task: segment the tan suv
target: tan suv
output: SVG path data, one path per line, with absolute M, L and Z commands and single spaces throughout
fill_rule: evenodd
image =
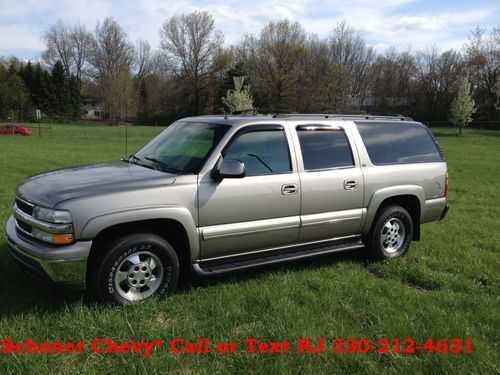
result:
M 18 187 L 13 216 L 7 221 L 6 232 L 12 255 L 31 272 L 58 283 L 89 288 L 106 299 L 122 304 L 170 293 L 175 289 L 180 273 L 214 274 L 341 251 L 367 249 L 373 258 L 386 259 L 404 255 L 412 241 L 420 238 L 420 224 L 443 218 L 447 211 L 447 166 L 435 139 L 424 125 L 404 118 L 337 115 L 287 115 L 283 116 L 212 116 L 188 118 L 177 121 L 129 158 L 118 161 L 53 171 L 29 178 Z

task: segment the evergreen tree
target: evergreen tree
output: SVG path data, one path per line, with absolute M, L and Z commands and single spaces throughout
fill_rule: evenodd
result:
M 148 94 L 146 80 L 142 79 L 140 84 L 139 91 L 138 113 L 138 118 L 143 119 L 148 119 L 149 115 L 148 110 Z
M 70 110 L 69 115 L 73 118 L 78 120 L 81 116 L 81 100 L 78 80 L 75 75 L 71 75 L 69 79 L 69 104 Z
M 64 68 L 63 64 L 58 60 L 54 65 L 52 69 L 51 76 L 51 88 L 50 97 L 51 101 L 52 111 L 55 115 L 64 117 L 68 115 L 72 112 L 71 107 L 69 91 L 69 86 L 66 74 Z
M 235 90 L 228 90 L 226 97 L 222 98 L 223 103 L 228 107 L 231 114 L 238 112 L 250 112 L 254 111 L 252 94 L 250 92 L 250 86 L 248 85 L 243 86 L 245 77 L 238 77 L 234 76 L 233 79 Z

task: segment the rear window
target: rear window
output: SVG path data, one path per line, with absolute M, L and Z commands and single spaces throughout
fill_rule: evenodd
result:
M 375 164 L 396 164 L 409 163 L 440 162 L 444 160 L 441 152 L 437 144 L 429 130 L 421 124 L 416 123 L 398 122 L 355 122 L 360 133 L 371 160 Z

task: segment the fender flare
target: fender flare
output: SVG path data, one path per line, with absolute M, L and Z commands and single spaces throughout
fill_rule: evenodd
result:
M 103 214 L 90 219 L 84 226 L 79 237 L 93 239 L 101 232 L 106 229 L 113 226 L 133 222 L 158 219 L 167 219 L 179 222 L 184 228 L 188 237 L 190 252 L 190 257 L 192 261 L 199 258 L 199 242 L 198 231 L 194 220 L 191 214 L 187 208 L 178 206 L 164 206 L 160 207 L 136 208 Z
M 419 200 L 422 213 L 425 206 L 425 193 L 423 187 L 416 185 L 399 185 L 395 186 L 387 187 L 376 191 L 371 197 L 367 207 L 367 211 L 362 230 L 362 234 L 368 234 L 369 232 L 378 210 L 383 201 L 389 198 L 404 195 L 410 195 L 414 196 Z

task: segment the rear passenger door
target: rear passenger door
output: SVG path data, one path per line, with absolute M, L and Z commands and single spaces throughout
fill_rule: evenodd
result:
M 301 184 L 301 227 L 299 235 L 299 242 L 303 242 L 336 238 L 360 233 L 363 213 L 363 198 L 364 194 L 363 177 L 353 140 L 348 132 L 342 127 L 320 124 L 305 124 L 295 126 L 295 140 L 298 157 L 298 165 Z

